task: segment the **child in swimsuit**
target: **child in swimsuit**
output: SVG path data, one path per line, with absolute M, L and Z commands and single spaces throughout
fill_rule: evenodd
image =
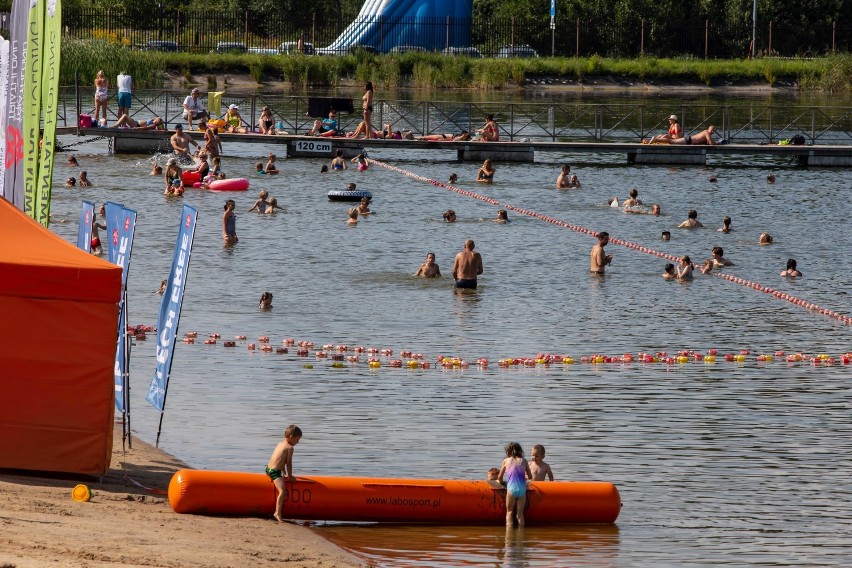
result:
M 365 155 L 361 153 L 351 160 L 353 163 L 358 162 L 358 171 L 366 171 L 368 168 L 368 164 Z
M 266 291 L 261 296 L 258 308 L 264 311 L 273 309 L 272 302 L 273 295 L 270 292 Z
M 490 159 L 486 159 L 483 165 L 478 172 L 477 177 L 477 182 L 486 183 L 490 184 L 493 183 L 493 177 L 495 172 L 494 168 Z
M 277 210 L 283 210 L 283 208 L 279 206 L 276 198 L 269 199 L 269 201 L 267 206 L 265 210 L 265 214 L 273 214 Z
M 255 165 L 256 169 L 256 173 L 262 175 L 266 174 L 264 167 L 262 162 L 257 162 Z
M 267 201 L 268 196 L 268 192 L 265 190 L 261 190 L 259 194 L 259 199 L 255 203 L 247 212 L 257 211 L 260 213 L 265 213 L 269 205 Z
M 266 473 L 277 491 L 277 496 L 274 517 L 279 523 L 283 521 L 282 515 L 284 503 L 288 494 L 285 483 L 286 480 L 295 481 L 296 479 L 292 472 L 292 460 L 295 446 L 299 443 L 303 434 L 300 428 L 295 425 L 289 425 L 284 433 L 284 440 L 278 443 L 266 467 Z
M 268 156 L 268 161 L 265 168 L 265 174 L 272 175 L 279 174 L 279 170 L 276 168 L 275 164 L 276 156 L 271 153 Z
M 338 149 L 334 158 L 331 163 L 331 168 L 334 170 L 346 170 L 347 166 L 345 161 L 343 157 L 343 150 Z
M 524 510 L 526 499 L 526 479 L 533 479 L 528 462 L 524 457 L 522 447 L 516 442 L 510 442 L 505 449 L 507 457 L 503 461 L 498 476 L 498 481 L 506 486 L 506 506 L 507 510 L 506 517 L 506 528 L 513 528 L 515 519 L 517 519 L 518 527 L 525 527 Z

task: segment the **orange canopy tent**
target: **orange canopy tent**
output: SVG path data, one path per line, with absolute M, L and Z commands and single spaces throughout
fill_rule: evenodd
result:
M 68 472 L 99 475 L 108 471 L 111 456 L 114 413 L 114 361 L 117 338 L 118 307 L 121 285 L 121 268 L 80 250 L 35 222 L 0 197 L 0 313 L 2 317 L 0 328 L 0 468 Z

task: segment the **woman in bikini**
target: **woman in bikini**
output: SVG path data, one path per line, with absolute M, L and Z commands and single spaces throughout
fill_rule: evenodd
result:
M 481 141 L 486 141 L 495 142 L 499 141 L 499 130 L 494 118 L 494 114 L 486 114 L 485 116 L 486 122 L 484 126 L 476 131 L 476 132 L 481 134 Z
M 99 114 L 102 108 L 104 124 L 107 119 L 107 109 L 109 82 L 105 75 L 103 70 L 98 70 L 94 83 L 95 87 L 95 109 L 94 118 L 97 123 Z
M 362 100 L 364 127 L 364 134 L 366 139 L 374 138 L 375 134 L 371 126 L 371 120 L 373 109 L 373 98 L 374 94 L 372 82 L 368 81 L 365 84 L 365 91 Z
M 434 134 L 422 136 L 418 138 L 418 140 L 435 141 L 466 141 L 470 140 L 470 134 L 466 130 L 462 130 L 460 134 L 454 135 L 450 133 L 438 134 Z
M 275 122 L 270 107 L 264 105 L 258 122 L 261 134 L 275 135 Z
M 476 181 L 478 182 L 490 184 L 493 183 L 493 178 L 495 171 L 494 167 L 490 159 L 486 159 L 481 167 L 478 172 Z

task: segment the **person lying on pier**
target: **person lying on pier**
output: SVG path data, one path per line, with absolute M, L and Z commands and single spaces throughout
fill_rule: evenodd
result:
M 687 135 L 682 138 L 678 138 L 671 140 L 671 144 L 686 145 L 715 145 L 716 143 L 712 138 L 712 136 L 715 132 L 715 127 L 711 124 L 708 128 L 694 135 Z
M 469 141 L 471 137 L 468 131 L 462 130 L 460 134 L 454 135 L 450 133 L 440 134 L 435 134 L 425 135 L 417 138 L 418 140 L 435 141 Z
M 115 128 L 128 127 L 134 129 L 157 129 L 164 130 L 165 126 L 162 118 L 156 117 L 146 120 L 141 120 L 137 121 L 128 115 L 124 114 L 119 117 L 119 118 L 113 126 Z
M 683 137 L 683 131 L 676 115 L 673 114 L 668 117 L 669 124 L 669 128 L 667 133 L 654 136 L 650 139 L 641 141 L 645 144 L 651 144 L 670 143 L 675 139 Z
M 337 119 L 337 114 L 335 110 L 331 109 L 326 119 L 315 119 L 313 127 L 307 134 L 307 136 L 318 136 L 327 137 L 338 136 L 339 128 L 339 123 Z
M 485 116 L 486 122 L 482 128 L 475 130 L 480 136 L 480 141 L 496 142 L 499 141 L 499 130 L 498 126 L 494 120 L 494 114 L 486 114 Z

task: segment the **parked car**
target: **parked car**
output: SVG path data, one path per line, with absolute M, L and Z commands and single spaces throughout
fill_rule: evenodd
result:
M 231 42 L 219 41 L 214 49 L 215 53 L 247 53 L 247 48 L 245 44 L 241 42 Z
M 420 46 L 414 45 L 397 45 L 390 49 L 388 53 L 400 54 L 417 52 L 418 53 L 422 53 L 427 51 L 426 49 Z
M 472 58 L 481 58 L 482 56 L 481 52 L 477 48 L 473 47 L 447 47 L 441 52 L 445 55 L 454 56 L 462 56 Z
M 246 51 L 251 54 L 268 55 L 275 55 L 279 54 L 278 49 L 272 48 L 267 48 L 251 47 Z
M 284 42 L 279 46 L 278 53 L 286 55 L 290 55 L 299 53 L 298 48 L 298 42 L 292 41 L 294 42 Z M 310 56 L 315 55 L 316 51 L 312 43 L 304 42 L 304 54 Z
M 534 49 L 527 45 L 506 45 L 499 49 L 496 56 L 498 58 L 510 58 L 514 57 L 533 58 L 538 57 L 538 53 Z
M 150 40 L 144 44 L 141 49 L 148 51 L 160 51 L 175 52 L 179 50 L 178 45 L 175 41 L 155 40 Z

